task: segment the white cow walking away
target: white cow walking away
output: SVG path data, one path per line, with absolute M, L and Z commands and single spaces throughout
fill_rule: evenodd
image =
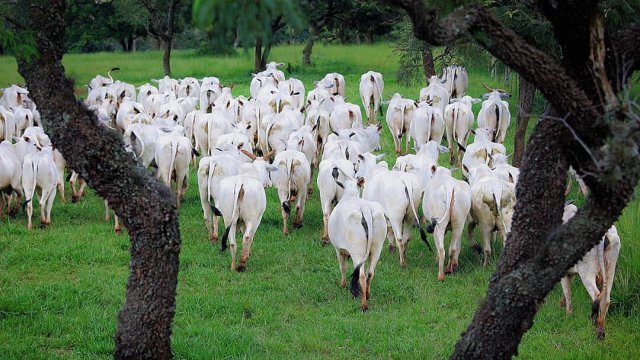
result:
M 308 195 L 307 190 L 310 180 L 310 165 L 306 158 L 305 154 L 294 149 L 289 149 L 276 154 L 273 165 L 277 166 L 277 170 L 272 175 L 273 182 L 277 189 L 280 202 L 283 221 L 283 235 L 289 234 L 288 225 L 288 221 L 291 210 L 291 201 L 295 201 L 295 215 L 293 225 L 296 229 L 302 227 L 303 221 L 303 217 L 306 201 Z
M 361 76 L 360 80 L 359 91 L 362 102 L 365 109 L 367 119 L 367 123 L 375 122 L 381 105 L 384 87 L 383 77 L 380 73 L 372 71 L 368 71 Z
M 409 131 L 410 136 L 414 141 L 414 148 L 417 152 L 421 146 L 432 140 L 439 144 L 441 143 L 445 130 L 445 123 L 440 109 L 431 106 L 425 102 L 420 102 L 417 108 L 413 111 Z
M 577 263 L 573 266 L 561 280 L 563 294 L 561 300 L 561 304 L 565 306 L 567 314 L 571 314 L 573 310 L 571 298 L 571 281 L 574 275 L 578 274 L 588 293 L 592 301 L 592 319 L 595 325 L 598 338 L 602 340 L 605 336 L 604 322 L 607 314 L 611 299 L 610 298 L 618 258 L 621 245 L 620 239 L 616 227 L 612 226 L 603 237 L 599 244 L 594 247 Z M 568 221 L 577 213 L 577 207 L 572 204 L 565 206 L 563 217 L 563 223 Z M 597 286 L 600 281 L 601 287 Z
M 508 102 L 501 100 L 511 97 L 506 91 L 499 89 L 492 89 L 485 85 L 485 86 L 490 92 L 483 95 L 486 100 L 482 102 L 482 107 L 477 118 L 479 128 L 486 128 L 491 130 L 495 130 L 491 141 L 502 144 L 505 139 L 507 130 L 511 120 L 510 112 L 508 106 Z
M 371 284 L 376 266 L 380 256 L 384 241 L 387 227 L 384 212 L 380 204 L 358 198 L 357 184 L 353 181 L 349 181 L 344 184 L 344 194 L 329 218 L 329 237 L 336 250 L 341 276 L 341 287 L 346 287 L 346 260 L 349 255 L 352 260 L 355 268 L 351 277 L 350 290 L 354 297 L 360 296 L 362 312 L 368 310 L 368 301 L 371 291 Z M 368 269 L 365 269 L 365 264 L 368 260 Z
M 155 161 L 158 167 L 158 177 L 169 187 L 171 187 L 171 180 L 174 173 L 176 181 L 176 205 L 179 209 L 181 200 L 188 187 L 188 179 L 189 165 L 192 153 L 191 141 L 182 134 L 183 129 L 180 127 L 171 133 L 164 135 L 158 139 L 155 151 Z
M 450 151 L 450 163 L 454 164 L 456 160 L 460 161 L 465 148 L 466 148 L 468 139 L 474 123 L 474 114 L 472 110 L 472 104 L 480 102 L 480 99 L 475 99 L 469 96 L 465 96 L 460 99 L 451 99 L 452 103 L 445 107 L 444 117 L 448 147 Z
M 56 192 L 58 175 L 58 171 L 53 160 L 53 149 L 45 146 L 42 150 L 30 153 L 25 156 L 22 170 L 22 186 L 24 191 L 28 221 L 27 229 L 32 229 L 33 197 L 36 196 L 36 188 L 41 188 L 41 196 L 39 200 L 40 210 L 41 226 L 46 226 L 51 224 L 51 211 Z
M 429 171 L 429 179 L 422 203 L 424 216 L 429 224 L 426 231 L 434 234 L 434 239 L 437 251 L 438 267 L 438 280 L 444 281 L 445 273 L 449 274 L 456 271 L 461 247 L 461 239 L 466 221 L 471 207 L 471 188 L 466 182 L 453 178 L 449 169 L 433 165 Z M 453 232 L 449 249 L 449 260 L 445 271 L 444 267 L 444 260 L 445 256 L 444 239 L 447 228 Z
M 395 93 L 389 103 L 386 116 L 386 121 L 392 135 L 397 155 L 402 155 L 402 138 L 404 134 L 409 132 L 413 111 L 417 108 L 417 103 L 411 99 L 403 99 L 400 94 Z M 406 138 L 406 152 L 409 153 L 410 140 L 411 136 L 409 134 Z

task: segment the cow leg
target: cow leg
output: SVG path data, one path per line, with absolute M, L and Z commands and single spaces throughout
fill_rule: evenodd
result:
M 375 241 L 370 250 L 369 255 L 369 262 L 367 278 L 366 297 L 367 301 L 370 297 L 371 291 L 371 283 L 374 276 L 375 270 L 376 265 L 379 260 L 381 252 L 381 247 L 383 246 L 383 242 L 375 243 Z
M 48 197 L 46 203 L 46 213 L 45 224 L 50 226 L 51 222 L 51 212 L 54 200 L 55 200 L 56 192 L 57 191 L 56 187 L 52 187 L 54 188 L 48 193 Z
M 33 205 L 33 200 L 32 196 L 30 200 L 27 204 L 26 208 L 28 220 L 28 224 L 27 227 L 30 231 L 32 228 L 32 223 Z
M 481 253 L 481 247 L 475 239 L 474 236 L 474 230 L 477 224 L 476 223 L 470 216 L 469 218 L 470 220 L 467 226 L 467 237 L 471 248 L 478 253 Z
M 246 234 L 250 231 L 246 231 L 244 235 L 243 236 L 242 247 L 243 245 L 240 261 L 236 269 L 239 272 L 244 272 L 246 269 L 246 265 L 250 256 L 250 250 L 252 242 L 252 237 L 248 234 Z
M 401 155 L 401 146 L 400 141 L 397 136 L 396 134 L 397 133 L 392 130 L 392 137 L 394 142 L 395 150 L 397 155 Z
M 446 229 L 447 223 L 437 224 L 434 233 L 434 238 L 437 251 L 438 269 L 438 281 L 444 281 L 445 277 L 444 267 L 445 253 L 444 240 Z
M 565 306 L 566 313 L 567 315 L 572 314 L 573 310 L 572 303 L 571 280 L 571 276 L 564 276 L 561 280 L 561 284 L 563 293 L 561 297 L 561 306 Z
M 365 313 L 368 309 L 367 294 L 367 276 L 366 271 L 364 266 L 361 266 L 359 272 L 359 283 L 361 291 L 361 310 Z
M 303 225 L 303 216 L 306 202 L 307 194 L 304 190 L 304 188 L 303 188 L 298 192 L 297 201 L 296 212 L 296 216 L 295 220 L 293 224 L 294 228 L 301 228 Z
M 450 245 L 449 250 L 449 258 L 445 273 L 448 274 L 454 273 L 458 267 L 458 262 L 461 246 L 461 240 L 462 234 L 464 227 L 464 221 L 461 222 L 461 224 L 456 224 L 454 220 L 452 223 L 452 236 Z
M 229 246 L 232 259 L 230 267 L 231 272 L 232 271 L 236 271 L 236 257 L 237 253 L 236 234 L 236 225 L 235 223 L 231 225 L 230 230 L 228 236 Z
M 47 193 L 44 189 L 41 189 L 41 195 L 39 200 L 40 214 L 40 219 L 41 227 L 47 226 L 46 225 L 46 202 L 48 198 L 46 197 Z
M 114 218 L 115 222 L 114 227 L 114 232 L 119 235 L 122 231 L 121 226 L 119 221 L 119 217 L 114 213 Z
M 283 221 L 283 228 L 282 230 L 284 235 L 288 235 L 289 234 L 288 225 L 288 221 L 289 215 L 287 211 L 285 210 L 284 206 L 281 206 L 281 210 Z
M 390 253 L 396 252 L 397 248 L 397 241 L 395 237 L 391 226 L 387 226 L 387 234 L 386 238 L 389 242 L 389 247 L 388 249 Z
M 598 317 L 596 321 L 596 332 L 600 340 L 604 339 L 605 335 L 604 323 L 610 303 L 610 296 L 614 279 L 618 256 L 619 256 L 620 244 L 619 239 L 608 239 L 610 240 L 604 250 L 604 262 L 603 287 L 599 299 L 599 310 Z
M 491 240 L 493 236 L 493 232 L 490 227 L 485 225 L 481 225 L 481 235 L 483 243 L 483 252 L 484 254 L 483 267 L 486 268 L 489 262 L 491 255 Z
M 211 242 L 214 243 L 218 241 L 219 227 L 219 216 L 213 215 L 213 233 L 211 236 Z
M 327 212 L 323 211 L 323 227 L 322 240 L 321 242 L 323 246 L 324 246 L 328 245 L 329 241 L 328 236 L 328 220 L 329 216 Z
M 336 254 L 338 259 L 339 267 L 341 275 L 340 285 L 341 289 L 346 287 L 346 262 L 347 256 L 343 254 L 336 248 Z
M 110 220 L 110 209 L 107 200 L 104 200 L 105 210 L 105 221 L 109 222 Z
M 61 201 L 62 203 L 66 203 L 65 194 L 64 179 L 60 179 L 62 180 L 57 183 L 57 187 L 58 191 L 60 194 Z

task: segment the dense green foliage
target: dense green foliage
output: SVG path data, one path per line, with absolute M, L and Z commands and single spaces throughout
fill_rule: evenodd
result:
M 180 212 L 182 246 L 173 345 L 176 359 L 217 358 L 447 358 L 485 293 L 497 255 L 489 268 L 482 270 L 480 257 L 470 250 L 468 240 L 464 237 L 459 272 L 438 283 L 435 256 L 421 243 L 416 231 L 408 250 L 408 268 L 399 269 L 397 256 L 384 250 L 373 283 L 369 312 L 363 314 L 347 290 L 340 289 L 338 267 L 334 249 L 320 246 L 322 220 L 317 189 L 307 204 L 305 227 L 284 238 L 281 233 L 281 221 L 276 191 L 268 188 L 268 208 L 256 236 L 247 273 L 229 273 L 230 256 L 209 243 L 199 203 L 195 174 L 192 168 L 189 189 Z M 77 204 L 54 202 L 51 228 L 27 231 L 25 214 L 21 211 L 16 219 L 0 219 L 0 352 L 2 359 L 51 358 L 79 359 L 111 358 L 117 313 L 123 301 L 130 256 L 127 235 L 115 236 L 111 224 L 105 221 L 103 202 L 90 192 Z M 640 352 L 640 222 L 640 201 L 634 200 L 616 224 L 623 242 L 607 326 L 607 340 L 598 343 L 589 320 L 590 302 L 579 280 L 573 282 L 575 313 L 568 318 L 558 304 L 560 288 L 555 289 L 537 316 L 533 328 L 525 335 L 519 353 L 523 359 L 571 358 L 580 359 L 632 359 Z M 371 46 L 317 46 L 315 67 L 299 67 L 300 46 L 274 47 L 272 59 L 291 63 L 288 75 L 301 79 L 308 88 L 326 73 L 334 70 L 345 75 L 348 100 L 359 103 L 357 82 L 361 73 L 375 69 L 385 76 L 385 96 L 395 93 L 416 97 L 421 85 L 401 86 L 394 80 L 399 60 L 388 43 Z M 139 85 L 161 76 L 158 51 L 129 54 L 66 55 L 63 61 L 68 74 L 76 79 L 79 94 L 92 77 L 115 66 L 122 68 L 115 78 Z M 192 51 L 177 51 L 173 56 L 174 77 L 217 75 L 223 83 L 237 83 L 233 93 L 247 95 L 252 61 L 248 54 L 216 59 L 196 56 Z M 469 68 L 470 94 L 478 97 L 483 91 L 481 83 L 493 84 L 484 66 Z M 0 84 L 22 82 L 12 58 L 0 56 Z M 382 145 L 389 163 L 395 162 L 389 130 L 384 125 Z M 507 138 L 506 148 L 513 149 L 513 126 Z M 574 191 L 570 197 L 580 202 L 580 196 Z M 513 83 L 507 90 L 516 92 Z M 446 164 L 446 153 L 440 163 Z

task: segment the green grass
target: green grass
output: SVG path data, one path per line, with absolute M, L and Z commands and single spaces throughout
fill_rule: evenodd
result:
M 374 278 L 369 313 L 360 313 L 358 301 L 338 286 L 339 272 L 333 248 L 319 246 L 322 222 L 317 190 L 307 204 L 304 228 L 284 237 L 275 189 L 268 189 L 268 208 L 257 234 L 246 273 L 229 273 L 230 256 L 209 243 L 198 199 L 196 178 L 192 169 L 189 190 L 180 212 L 182 246 L 173 343 L 175 358 L 446 358 L 480 303 L 498 255 L 487 270 L 464 238 L 459 272 L 441 283 L 436 280 L 437 268 L 434 255 L 414 236 L 408 250 L 408 268 L 399 269 L 397 256 L 384 250 Z M 126 235 L 114 235 L 111 224 L 104 220 L 103 202 L 91 192 L 78 204 L 55 202 L 50 229 L 27 231 L 25 215 L 21 212 L 16 219 L 0 219 L 0 359 L 43 358 L 111 358 L 117 313 L 122 305 L 129 264 L 129 242 Z M 605 342 L 597 341 L 589 320 L 590 302 L 579 280 L 573 282 L 575 313 L 568 318 L 558 304 L 561 289 L 556 286 L 518 350 L 523 359 L 572 358 L 630 359 L 640 354 L 640 248 L 638 244 L 640 203 L 635 199 L 617 223 L 622 245 Z M 403 87 L 395 83 L 397 58 L 386 43 L 369 46 L 315 46 L 313 55 L 316 66 L 301 68 L 301 46 L 276 47 L 272 54 L 274 60 L 292 63 L 292 72 L 286 75 L 300 78 L 308 87 L 327 72 L 336 71 L 345 74 L 348 98 L 358 104 L 357 85 L 360 74 L 370 69 L 382 72 L 385 78 L 385 94 L 399 93 L 416 98 L 421 86 Z M 122 69 L 115 77 L 138 85 L 161 76 L 161 55 L 158 51 L 132 54 L 110 53 L 65 56 L 64 62 L 67 73 L 76 78 L 78 88 L 115 65 Z M 197 56 L 188 51 L 175 51 L 172 60 L 174 77 L 216 75 L 225 83 L 237 83 L 234 94 L 247 94 L 253 59 L 247 54 L 218 59 Z M 13 59 L 0 56 L 0 84 L 22 82 Z M 470 69 L 470 95 L 480 96 L 482 82 L 499 85 L 488 77 L 484 68 Z M 396 161 L 387 127 L 382 142 L 390 164 Z M 513 123 L 505 146 L 513 149 Z M 515 100 L 510 103 L 515 117 Z M 501 86 L 515 91 L 515 85 Z

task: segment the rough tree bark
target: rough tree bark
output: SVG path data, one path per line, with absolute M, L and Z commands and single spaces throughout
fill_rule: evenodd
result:
M 164 75 L 169 76 L 171 75 L 171 66 L 170 59 L 172 44 L 172 38 L 168 37 L 169 38 L 163 39 L 161 41 L 163 53 L 163 69 Z
M 263 63 L 262 54 L 262 37 L 256 38 L 254 53 L 254 73 L 258 73 L 262 71 L 266 69 L 265 68 L 262 64 Z
M 630 26 L 615 37 L 630 40 L 632 44 L 608 47 L 625 50 L 614 55 L 609 53 L 605 56 L 592 49 L 595 42 L 598 49 L 604 48 L 602 29 L 593 29 L 603 23 L 593 20 L 598 14 L 598 1 L 540 1 L 542 10 L 553 26 L 556 37 L 564 50 L 561 64 L 505 27 L 485 8 L 479 5 L 457 9 L 444 19 L 437 19 L 435 10 L 426 8 L 422 0 L 387 0 L 387 2 L 404 8 L 412 19 L 415 36 L 434 45 L 444 45 L 462 36 L 470 36 L 493 55 L 534 85 L 552 105 L 551 111 L 535 127 L 526 150 L 517 189 L 517 202 L 512 227 L 496 271 L 491 278 L 485 301 L 480 305 L 472 321 L 456 345 L 452 358 L 509 358 L 516 354 L 523 334 L 532 326 L 534 317 L 545 298 L 564 273 L 590 249 L 597 244 L 628 203 L 640 178 L 640 167 L 637 154 L 640 137 L 640 128 L 624 106 L 617 107 L 611 103 L 611 86 L 607 86 L 609 70 L 600 71 L 605 58 L 616 57 L 631 63 L 628 70 L 636 70 L 638 65 L 638 25 Z M 584 179 L 593 191 L 575 217 L 563 226 L 561 219 L 564 202 L 563 188 L 569 164 L 580 173 L 592 174 Z M 591 72 L 599 73 L 598 84 L 592 80 Z M 623 84 L 632 71 L 627 71 L 620 77 Z M 603 142 L 612 137 L 616 139 L 606 148 Z M 610 117 L 610 122 L 600 121 L 606 116 Z
M 271 33 L 268 35 L 266 43 L 262 37 L 257 37 L 256 40 L 254 54 L 254 69 L 255 73 L 265 70 L 267 62 L 272 46 L 272 39 L 274 34 L 279 30 L 284 27 L 285 23 L 282 21 L 283 17 L 279 16 L 271 22 Z
M 525 146 L 526 131 L 529 123 L 531 113 L 533 108 L 533 104 L 535 93 L 535 87 L 525 79 L 519 76 L 519 95 L 516 122 L 516 128 L 514 149 L 513 158 L 513 166 L 518 167 L 522 167 L 522 159 L 524 154 Z
M 173 196 L 169 189 L 154 178 L 125 150 L 120 136 L 100 125 L 95 115 L 75 99 L 72 80 L 66 78 L 61 61 L 64 49 L 64 0 L 33 1 L 30 9 L 29 26 L 36 34 L 36 47 L 40 55 L 30 62 L 18 57 L 19 72 L 25 79 L 30 92 L 42 115 L 43 124 L 55 147 L 63 154 L 69 167 L 78 172 L 97 193 L 106 199 L 127 228 L 131 242 L 131 253 L 130 274 L 127 284 L 125 303 L 118 316 L 118 323 L 115 336 L 115 357 L 119 359 L 171 359 L 171 327 L 174 314 L 180 244 L 180 237 L 177 214 L 175 210 Z

